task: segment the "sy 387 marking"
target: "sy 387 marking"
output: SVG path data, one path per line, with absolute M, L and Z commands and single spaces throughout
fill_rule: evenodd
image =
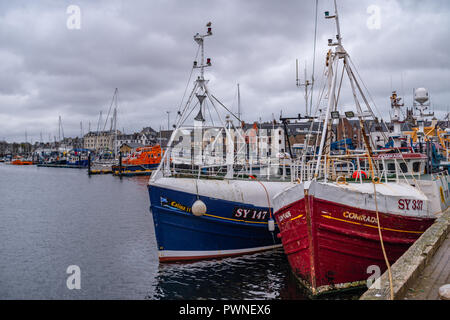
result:
M 423 205 L 424 201 L 420 200 L 403 199 L 399 199 L 398 202 L 398 208 L 401 210 L 423 210 Z

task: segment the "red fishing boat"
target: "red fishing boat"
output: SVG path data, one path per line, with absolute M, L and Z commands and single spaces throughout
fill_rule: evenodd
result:
M 429 202 L 424 194 L 415 188 L 406 184 L 384 183 L 376 186 L 377 200 L 375 201 L 372 183 L 344 183 L 312 181 L 308 183 L 302 183 L 278 195 L 274 200 L 275 217 L 281 231 L 279 235 L 281 239 L 290 264 L 294 273 L 302 284 L 315 294 L 365 285 L 370 274 L 367 269 L 371 266 L 378 267 L 381 273 L 387 270 L 381 242 L 382 240 L 389 263 L 394 263 L 433 223 L 435 218 L 429 211 Z M 379 230 L 383 235 L 380 241 Z
M 426 157 L 416 154 L 375 155 L 365 129 L 367 117 L 377 121 L 352 67 L 351 59 L 342 44 L 336 1 L 335 2 L 335 15 L 331 16 L 329 12 L 325 13 L 326 19 L 336 19 L 337 31 L 336 41 L 328 40 L 329 46 L 336 49 L 328 52 L 326 64 L 328 80 L 327 109 L 322 111 L 323 127 L 318 155 L 308 159 L 304 155 L 298 165 L 302 170 L 298 184 L 276 195 L 272 200 L 283 246 L 294 274 L 314 295 L 332 291 L 364 286 L 374 271 L 383 272 L 403 254 L 433 223 L 441 208 L 432 204 L 430 199 L 438 193 L 430 191 L 436 187 L 423 183 Z M 357 116 L 365 149 L 351 154 L 333 154 L 330 147 L 333 121 L 342 117 L 338 110 L 342 80 L 344 73 L 347 74 L 356 109 L 355 113 L 346 112 L 345 118 Z

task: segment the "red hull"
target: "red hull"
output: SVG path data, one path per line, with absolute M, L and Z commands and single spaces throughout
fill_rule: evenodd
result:
M 337 203 L 330 202 L 310 196 L 305 191 L 305 198 L 277 211 L 275 215 L 278 224 L 283 245 L 292 269 L 301 283 L 310 289 L 314 295 L 328 291 L 364 285 L 370 276 L 367 272 L 368 266 L 378 266 L 383 273 L 387 268 L 384 260 L 379 237 L 376 216 L 376 212 L 350 207 Z M 386 252 L 390 263 L 394 263 L 421 235 L 425 230 L 433 224 L 434 219 L 426 218 L 415 218 L 383 213 L 379 213 L 380 223 Z

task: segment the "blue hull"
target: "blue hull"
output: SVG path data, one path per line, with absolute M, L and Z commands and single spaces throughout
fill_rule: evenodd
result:
M 88 166 L 88 160 L 80 160 L 82 161 L 76 160 L 78 161 L 67 161 L 66 164 L 70 166 L 85 167 L 87 168 Z
M 159 165 L 160 164 L 145 164 L 141 165 L 130 165 L 122 166 L 122 171 L 121 175 L 124 176 L 147 175 L 151 175 L 152 171 L 156 169 Z M 119 175 L 120 171 L 120 166 L 116 165 L 112 166 L 113 175 Z
M 197 200 L 197 195 L 153 186 L 149 186 L 149 193 L 159 253 L 160 261 L 175 261 L 208 259 L 220 257 L 239 255 L 271 249 L 280 246 L 281 242 L 275 235 L 280 231 L 269 232 L 267 222 L 269 217 L 268 208 L 256 207 L 249 204 L 232 202 L 221 199 L 216 199 L 200 196 L 200 200 L 206 204 L 207 210 L 206 214 L 201 217 L 196 217 L 190 212 L 192 204 Z M 250 213 L 246 219 L 236 217 L 236 210 L 245 210 Z M 252 215 L 260 219 L 249 219 Z

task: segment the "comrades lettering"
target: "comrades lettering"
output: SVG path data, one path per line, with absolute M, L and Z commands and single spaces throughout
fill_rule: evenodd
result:
M 377 220 L 376 217 L 367 216 L 365 215 L 361 215 L 347 211 L 343 213 L 343 215 L 344 217 L 349 219 L 368 223 L 377 224 Z
M 246 220 L 261 220 L 261 221 L 265 220 L 268 216 L 268 212 L 267 210 L 253 209 L 237 207 L 238 208 L 234 208 L 233 213 L 233 217 Z

